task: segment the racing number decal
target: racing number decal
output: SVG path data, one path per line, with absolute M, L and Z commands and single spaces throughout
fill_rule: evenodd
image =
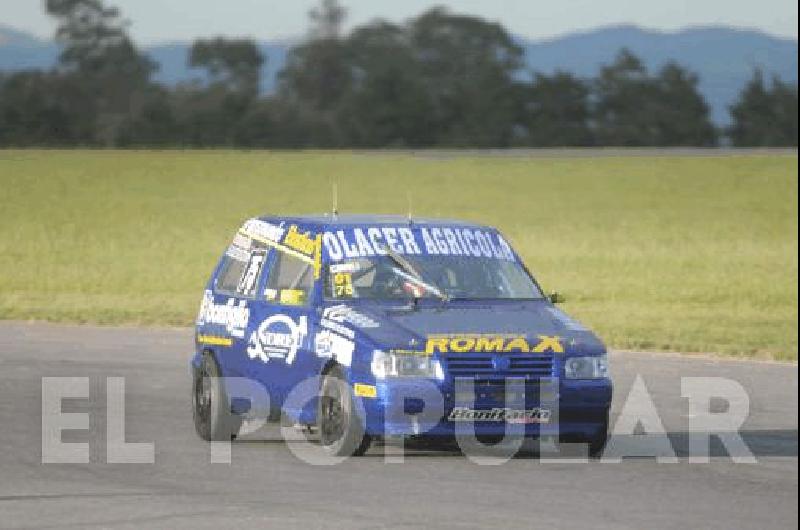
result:
M 247 266 L 237 288 L 237 293 L 247 297 L 253 296 L 258 278 L 266 257 L 266 252 L 262 250 L 252 252 Z
M 352 297 L 354 293 L 352 279 L 352 275 L 349 273 L 338 273 L 334 275 L 334 293 L 337 298 Z

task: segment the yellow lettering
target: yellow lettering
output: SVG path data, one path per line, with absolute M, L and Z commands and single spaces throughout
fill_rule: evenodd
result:
M 437 350 L 442 353 L 448 353 L 449 339 L 446 337 L 428 337 L 426 344 L 426 353 L 429 354 L 435 353 Z
M 356 396 L 370 398 L 375 398 L 377 395 L 377 390 L 375 386 L 361 383 L 354 383 L 354 392 Z
M 477 352 L 499 352 L 503 350 L 504 343 L 504 339 L 501 337 L 486 337 L 482 336 L 477 339 L 475 348 Z
M 306 301 L 306 295 L 305 291 L 296 289 L 285 289 L 280 291 L 280 303 L 286 305 L 304 305 Z
M 204 344 L 221 346 L 228 347 L 232 346 L 233 342 L 232 338 L 225 337 L 221 337 L 205 335 L 202 334 L 197 336 L 198 343 Z
M 533 352 L 540 353 L 547 351 L 549 349 L 556 353 L 563 353 L 564 349 L 559 336 L 549 336 L 539 335 L 540 342 L 534 347 Z
M 307 255 L 313 255 L 317 247 L 317 243 L 315 239 L 310 236 L 310 233 L 299 233 L 297 225 L 292 225 L 287 232 L 284 239 L 284 244 L 289 247 Z
M 452 351 L 461 353 L 470 351 L 470 350 L 474 349 L 475 343 L 475 339 L 467 337 L 463 337 L 459 338 L 455 338 L 451 339 L 449 346 Z
M 505 345 L 504 352 L 509 352 L 513 350 L 517 350 L 521 352 L 529 352 L 530 350 L 529 346 L 527 342 L 524 337 L 520 336 L 512 339 Z
M 334 276 L 334 293 L 337 298 L 353 297 L 354 291 L 351 273 L 336 273 Z

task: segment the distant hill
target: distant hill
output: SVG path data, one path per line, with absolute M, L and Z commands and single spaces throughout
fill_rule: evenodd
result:
M 776 38 L 757 31 L 720 27 L 694 28 L 668 33 L 642 29 L 634 26 L 615 26 L 569 35 L 546 41 L 520 43 L 525 48 L 527 62 L 531 68 L 548 73 L 560 69 L 587 77 L 596 75 L 601 65 L 610 61 L 623 46 L 631 49 L 651 69 L 658 69 L 671 59 L 699 74 L 701 90 L 711 107 L 714 121 L 725 124 L 729 119 L 727 108 L 737 97 L 742 87 L 752 76 L 754 67 L 760 67 L 769 75 L 777 74 L 786 82 L 798 83 L 798 45 L 796 40 Z
M 723 124 L 729 120 L 727 109 L 752 74 L 754 67 L 760 67 L 769 75 L 778 75 L 787 82 L 797 83 L 798 71 L 797 40 L 777 38 L 757 31 L 720 27 L 698 27 L 675 32 L 661 32 L 623 25 L 570 34 L 543 41 L 517 40 L 526 52 L 526 62 L 530 70 L 549 73 L 559 69 L 587 77 L 594 76 L 602 65 L 610 62 L 621 48 L 626 47 L 642 58 L 648 68 L 656 69 L 672 59 L 700 74 L 700 88 L 710 104 L 715 122 Z M 34 68 L 47 69 L 56 63 L 59 48 L 52 42 L 42 40 L 0 24 L 0 72 Z M 146 48 L 147 53 L 162 66 L 156 78 L 167 85 L 202 77 L 202 72 L 190 69 L 186 65 L 189 43 L 169 43 Z M 260 47 L 267 60 L 261 87 L 268 92 L 274 91 L 277 72 L 285 65 L 286 52 L 292 44 L 282 42 L 262 42 Z
M 52 42 L 40 40 L 35 37 L 2 24 L 0 24 L 0 71 L 12 71 L 35 68 L 48 68 L 54 64 L 59 52 L 57 45 Z
M 187 67 L 187 61 L 190 45 L 183 43 L 170 43 L 146 48 L 147 53 L 161 66 L 156 78 L 159 82 L 171 85 L 184 81 L 204 78 L 204 71 Z M 266 59 L 266 65 L 263 71 L 261 82 L 262 90 L 270 94 L 275 90 L 277 74 L 284 66 L 287 52 L 292 44 L 276 42 L 277 43 L 260 42 L 259 47 L 262 54 Z M 2 70 L 2 54 L 0 50 L 0 70 Z

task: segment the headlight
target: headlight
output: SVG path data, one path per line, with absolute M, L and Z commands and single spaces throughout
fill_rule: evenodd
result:
M 566 359 L 565 364 L 565 377 L 568 379 L 599 379 L 608 377 L 608 360 L 607 355 L 585 357 L 574 357 Z
M 408 354 L 397 354 L 387 353 L 380 351 L 374 351 L 371 367 L 373 375 L 378 379 L 385 379 L 391 377 L 411 377 L 444 379 L 443 371 L 439 362 L 429 356 Z

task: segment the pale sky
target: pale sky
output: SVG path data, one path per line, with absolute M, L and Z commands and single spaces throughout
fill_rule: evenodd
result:
M 798 8 L 795 0 L 439 0 L 340 0 L 349 11 L 348 27 L 379 18 L 399 22 L 416 15 L 433 5 L 445 5 L 455 12 L 472 14 L 500 22 L 514 34 L 533 39 L 544 39 L 575 31 L 610 25 L 632 23 L 648 28 L 669 31 L 697 25 L 724 25 L 758 29 L 777 36 L 798 38 Z M 131 33 L 140 44 L 149 44 L 167 41 L 190 41 L 197 37 L 214 35 L 245 36 L 266 40 L 291 38 L 305 35 L 307 25 L 307 13 L 317 2 L 313 0 L 142 0 L 106 0 L 107 4 L 116 5 L 132 23 Z M 44 13 L 44 0 L 0 0 L 0 22 L 47 39 L 52 35 L 54 24 Z

